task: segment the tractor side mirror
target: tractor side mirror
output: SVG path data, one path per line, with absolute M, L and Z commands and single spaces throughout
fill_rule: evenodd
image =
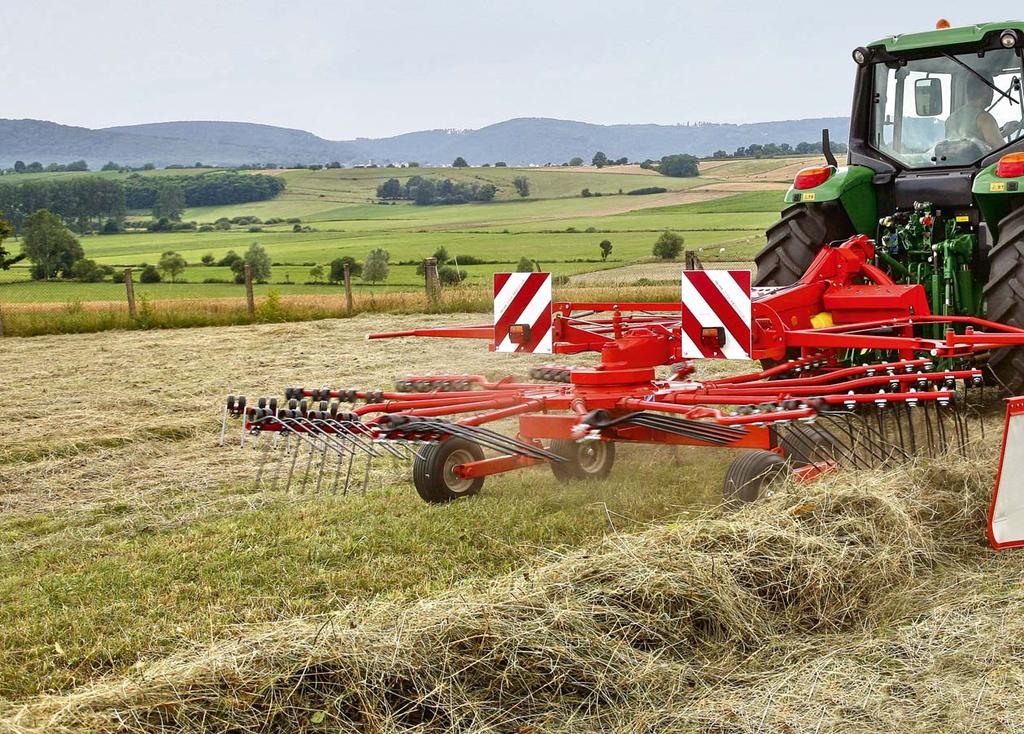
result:
M 915 99 L 915 109 L 917 117 L 933 117 L 941 114 L 943 107 L 943 93 L 941 80 L 937 78 L 922 78 L 914 81 Z

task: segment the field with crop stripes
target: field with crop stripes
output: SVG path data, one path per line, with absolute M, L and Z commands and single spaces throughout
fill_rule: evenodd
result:
M 748 261 L 763 244 L 764 229 L 777 217 L 790 169 L 808 159 L 717 162 L 699 178 L 672 179 L 630 165 L 604 169 L 584 168 L 360 169 L 289 170 L 272 172 L 287 181 L 287 189 L 274 200 L 241 205 L 188 209 L 182 219 L 208 225 L 223 217 L 255 216 L 262 220 L 300 218 L 297 231 L 295 222 L 233 226 L 229 231 L 142 233 L 81 237 L 86 256 L 116 269 L 156 263 L 165 251 L 179 252 L 190 265 L 173 283 L 137 284 L 137 292 L 154 300 L 241 297 L 228 269 L 199 263 L 204 254 L 219 259 L 229 251 L 244 252 L 252 242 L 260 242 L 274 262 L 269 284 L 282 295 L 314 294 L 337 290 L 310 274 L 312 268 L 346 255 L 362 261 L 373 248 L 387 249 L 393 263 L 386 281 L 377 285 L 356 280 L 357 286 L 374 290 L 417 289 L 421 283 L 413 265 L 443 246 L 450 255 L 487 262 L 483 265 L 458 265 L 467 272 L 469 284 L 484 286 L 494 272 L 512 270 L 522 256 L 535 261 L 546 271 L 568 275 L 613 268 L 651 259 L 652 245 L 662 231 L 671 230 L 684 237 L 686 247 L 708 260 Z M 499 190 L 494 203 L 447 206 L 416 206 L 408 202 L 376 203 L 376 186 L 393 175 L 403 180 L 412 175 L 494 184 Z M 121 300 L 124 287 L 113 283 L 29 282 L 27 263 L 0 273 L 0 303 L 62 303 Z M 530 183 L 530 196 L 524 199 L 516 193 L 511 179 L 524 175 Z M 625 192 L 654 184 L 669 190 L 661 194 L 632 196 Z M 607 261 L 602 261 L 599 243 L 608 238 L 614 247 Z M 595 196 L 579 195 L 586 188 Z

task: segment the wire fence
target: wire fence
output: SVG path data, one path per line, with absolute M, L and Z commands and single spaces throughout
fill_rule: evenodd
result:
M 249 276 L 240 284 L 225 279 L 214 282 L 142 282 L 140 268 L 117 269 L 96 283 L 62 279 L 32 280 L 27 267 L 16 266 L 0 273 L 0 336 L 33 336 L 42 334 L 91 332 L 112 329 L 164 328 L 238 324 L 268 321 L 293 321 L 351 316 L 359 313 L 486 312 L 491 309 L 491 291 L 485 283 L 446 287 L 439 280 L 436 260 L 427 259 L 419 285 L 368 287 L 349 277 L 338 283 L 308 284 L 256 283 Z M 555 278 L 556 298 L 571 300 L 585 294 L 593 299 L 599 290 L 614 298 L 669 297 L 677 291 L 681 269 L 754 269 L 751 262 L 704 261 L 690 250 L 679 261 L 642 263 Z

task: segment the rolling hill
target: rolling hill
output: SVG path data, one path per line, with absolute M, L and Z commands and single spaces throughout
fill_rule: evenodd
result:
M 0 119 L 0 167 L 11 167 L 16 160 L 64 163 L 84 158 L 94 169 L 111 160 L 122 164 L 139 165 L 149 162 L 159 166 L 200 162 L 218 165 L 273 162 L 282 165 L 340 162 L 345 164 L 418 161 L 424 164 L 447 164 L 459 155 L 474 163 L 502 160 L 512 165 L 560 163 L 578 155 L 588 160 L 599 149 L 614 158 L 626 156 L 634 161 L 682 152 L 706 156 L 721 148 L 728 151 L 754 143 L 795 143 L 818 140 L 823 127 L 830 128 L 834 140 L 844 140 L 849 131 L 846 118 L 822 118 L 743 124 L 661 125 L 647 124 L 601 125 L 545 118 L 519 118 L 472 130 L 426 130 L 391 137 L 330 141 L 305 131 L 250 123 L 199 121 L 166 122 L 97 129 L 67 126 L 48 121 Z

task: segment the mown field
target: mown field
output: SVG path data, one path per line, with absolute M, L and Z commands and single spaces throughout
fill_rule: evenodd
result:
M 204 254 L 219 258 L 231 250 L 242 252 L 254 241 L 264 246 L 276 264 L 270 277 L 272 287 L 283 295 L 322 294 L 330 286 L 313 283 L 309 269 L 346 255 L 362 260 L 371 249 L 385 248 L 394 263 L 386 283 L 371 285 L 357 280 L 358 287 L 375 290 L 414 289 L 421 283 L 413 265 L 442 246 L 452 255 L 472 256 L 492 264 L 464 266 L 470 285 L 486 285 L 494 271 L 509 270 L 523 256 L 537 261 L 546 271 L 568 275 L 617 267 L 651 258 L 651 248 L 660 232 L 669 229 L 684 237 L 686 247 L 708 260 L 747 261 L 762 246 L 764 229 L 776 218 L 781 207 L 781 192 L 807 159 L 711 162 L 700 178 L 672 179 L 632 166 L 599 170 L 594 168 L 365 169 L 288 170 L 275 172 L 288 182 L 285 192 L 273 200 L 229 207 L 192 208 L 184 212 L 183 220 L 209 224 L 222 217 L 298 218 L 313 231 L 293 232 L 293 224 L 262 225 L 258 233 L 239 225 L 228 231 L 130 234 L 82 237 L 85 254 L 101 264 L 122 267 L 155 264 L 168 249 L 181 253 L 191 265 L 176 283 L 139 284 L 138 292 L 155 300 L 238 297 L 241 290 L 232 283 L 203 283 L 207 280 L 232 280 L 227 269 L 198 264 Z M 496 184 L 498 191 L 495 203 L 422 207 L 407 203 L 374 204 L 375 187 L 391 176 L 403 179 L 414 174 Z M 112 283 L 30 283 L 26 266 L 0 272 L 0 303 L 103 301 L 123 299 L 123 287 Z M 665 193 L 638 197 L 618 192 L 654 185 L 670 189 Z M 511 183 L 517 175 L 530 180 L 530 197 L 521 200 Z M 608 262 L 601 262 L 598 244 L 606 238 L 614 244 Z M 583 188 L 602 196 L 580 197 Z M 84 174 L 39 174 L 57 176 Z
M 0 390 L 0 418 L 8 427 L 0 444 L 0 682 L 0 702 L 69 689 L 106 674 L 129 675 L 136 663 L 170 652 L 186 642 L 213 639 L 244 623 L 271 622 L 327 612 L 349 603 L 382 595 L 395 601 L 447 588 L 459 580 L 488 578 L 514 569 L 530 558 L 715 502 L 728 452 L 691 452 L 677 460 L 671 451 L 624 451 L 610 481 L 565 488 L 544 467 L 488 480 L 479 499 L 446 507 L 427 507 L 413 491 L 407 463 L 375 462 L 366 497 L 253 488 L 257 453 L 216 444 L 221 402 L 226 393 L 277 394 L 293 383 L 379 388 L 412 370 L 430 373 L 462 371 L 521 375 L 541 358 L 495 355 L 476 342 L 363 341 L 366 331 L 435 323 L 476 322 L 480 316 L 371 316 L 343 320 L 154 332 L 112 332 L 5 340 L 0 367 L 11 390 Z
M 521 373 L 536 359 L 489 353 L 464 342 L 364 342 L 365 331 L 474 320 L 474 316 L 372 316 L 304 323 L 6 339 L 0 359 L 8 390 L 0 390 L 0 567 L 0 731 L 12 734 L 97 732 L 543 731 L 793 731 L 1015 731 L 1024 726 L 1020 604 L 1024 555 L 989 551 L 983 539 L 984 514 L 994 472 L 998 414 L 968 461 L 944 460 L 883 472 L 842 473 L 823 481 L 782 487 L 770 500 L 732 515 L 715 506 L 730 451 L 625 449 L 608 481 L 565 487 L 540 468 L 488 480 L 480 497 L 442 507 L 428 507 L 416 497 L 402 463 L 376 463 L 365 496 L 253 487 L 258 451 L 216 445 L 220 397 L 229 391 L 255 395 L 297 383 L 379 387 L 407 371 Z

